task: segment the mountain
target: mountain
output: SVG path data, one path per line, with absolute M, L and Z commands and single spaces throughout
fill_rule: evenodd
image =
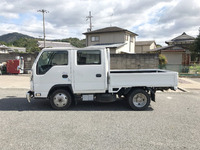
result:
M 32 42 L 32 45 L 36 46 L 37 45 L 37 41 L 39 40 L 43 40 L 44 39 L 39 39 L 26 35 L 20 33 L 14 32 L 15 33 L 10 33 L 0 36 L 0 42 L 5 42 L 5 45 L 10 46 L 8 45 L 12 45 L 18 47 L 26 47 L 31 45 Z M 65 39 L 49 40 L 51 41 L 68 42 L 72 44 L 73 46 L 78 47 L 83 47 L 87 46 L 85 44 L 85 39 L 79 40 L 81 39 L 75 38 L 65 38 Z
M 33 39 L 35 37 L 33 37 L 19 33 L 15 32 L 13 33 L 11 33 L 0 36 L 0 41 L 7 42 L 5 43 L 10 43 L 15 41 L 21 38 L 29 38 Z

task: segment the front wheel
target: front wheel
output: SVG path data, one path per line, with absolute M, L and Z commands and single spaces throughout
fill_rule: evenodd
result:
M 135 90 L 129 95 L 128 100 L 129 104 L 133 110 L 145 110 L 150 104 L 150 97 L 148 93 L 142 89 L 138 89 L 136 90 Z
M 72 102 L 72 98 L 69 92 L 64 90 L 56 90 L 50 97 L 50 103 L 53 108 L 59 110 L 63 110 L 68 109 Z

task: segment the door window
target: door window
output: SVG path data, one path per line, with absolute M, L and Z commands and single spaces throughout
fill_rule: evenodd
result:
M 38 61 L 37 65 L 37 69 L 36 73 L 40 75 L 43 74 L 44 74 L 52 67 L 56 65 L 68 65 L 68 52 L 66 51 L 46 51 L 42 53 Z
M 80 65 L 97 65 L 101 64 L 101 51 L 99 50 L 81 50 L 77 51 L 77 64 Z

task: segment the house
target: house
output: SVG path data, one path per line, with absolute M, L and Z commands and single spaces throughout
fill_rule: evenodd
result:
M 135 52 L 136 53 L 146 53 L 153 49 L 156 49 L 156 42 L 154 41 L 136 41 Z
M 183 34 L 178 36 L 175 38 L 171 40 L 165 42 L 166 44 L 171 45 L 179 45 L 183 46 L 192 44 L 195 40 L 195 38 L 189 35 L 187 35 L 184 31 Z
M 46 48 L 61 47 L 75 47 L 70 44 L 71 43 L 65 42 L 61 42 L 49 41 L 45 41 L 45 46 Z M 44 48 L 44 41 L 38 41 L 38 47 L 42 49 Z
M 191 53 L 189 49 L 190 45 L 195 41 L 195 38 L 191 36 L 188 35 L 184 32 L 183 34 L 176 37 L 171 40 L 167 41 L 166 40 L 166 44 L 168 44 L 168 46 L 163 47 L 152 50 L 152 51 L 157 52 L 160 54 L 164 55 L 166 57 L 167 61 L 166 69 L 181 72 L 185 72 L 185 68 L 189 68 L 188 67 L 191 63 Z
M 10 49 L 14 52 L 21 52 L 25 53 L 26 52 L 26 48 L 24 47 L 10 47 Z
M 0 53 L 6 53 L 13 52 L 13 50 L 12 50 L 8 47 L 4 45 L 0 45 Z
M 99 45 L 107 47 L 109 47 L 111 53 L 135 53 L 135 43 L 137 34 L 122 28 L 116 27 L 108 27 L 100 29 L 92 31 L 90 31 L 82 34 L 86 35 L 86 46 L 95 46 Z

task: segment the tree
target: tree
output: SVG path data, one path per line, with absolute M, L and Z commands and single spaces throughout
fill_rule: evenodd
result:
M 0 41 L 0 45 L 7 45 L 7 43 L 2 41 Z
M 28 53 L 29 52 L 36 52 L 40 51 L 39 46 L 38 48 L 37 42 L 38 40 L 37 39 L 27 38 L 21 38 L 17 40 L 12 43 L 13 46 L 20 47 L 25 47 Z
M 193 56 L 195 61 L 197 62 L 200 61 L 200 33 L 195 40 L 195 41 L 191 47 L 192 55 Z
M 164 55 L 160 54 L 159 57 L 159 63 L 160 69 L 166 68 L 167 60 L 167 59 Z
M 157 43 L 156 48 L 161 48 L 163 46 L 159 44 L 158 45 Z
M 77 38 L 73 38 L 69 37 L 71 38 L 63 39 L 62 38 L 61 42 L 68 42 L 72 45 L 76 47 L 81 48 L 86 46 L 86 42 L 85 39 L 80 40 Z

